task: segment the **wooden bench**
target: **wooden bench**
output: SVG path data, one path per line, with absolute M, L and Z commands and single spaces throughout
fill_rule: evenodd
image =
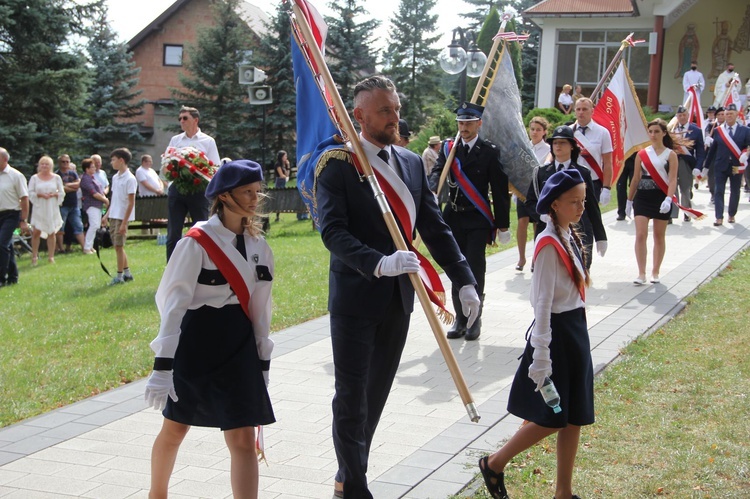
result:
M 135 207 L 135 219 L 132 224 L 135 229 L 167 228 L 168 210 L 168 195 L 161 196 L 142 197 L 136 196 Z M 275 213 L 307 213 L 307 209 L 296 187 L 278 189 L 270 188 L 265 191 L 268 197 L 264 200 L 263 209 L 264 214 Z M 185 226 L 191 226 L 193 222 L 186 222 Z M 268 228 L 264 222 L 264 230 Z

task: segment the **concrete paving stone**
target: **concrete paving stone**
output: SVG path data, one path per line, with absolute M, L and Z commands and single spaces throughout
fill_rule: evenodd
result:
M 84 416 L 77 420 L 78 423 L 101 426 L 105 425 L 123 418 L 127 414 L 120 412 L 104 410 Z
M 58 409 L 59 412 L 80 415 L 89 415 L 106 409 L 115 404 L 109 402 L 105 402 L 98 399 L 87 399 Z
M 173 491 L 176 494 L 182 494 L 194 497 L 198 497 L 208 499 L 222 499 L 226 497 L 232 497 L 231 484 L 227 483 L 222 484 L 214 483 L 207 483 L 191 480 L 182 480 L 169 487 L 170 497 Z
M 100 441 L 91 446 L 86 452 L 95 453 L 100 455 L 113 456 L 121 456 L 139 459 L 150 459 L 151 446 L 145 446 L 108 442 Z
M 431 473 L 433 471 L 422 467 L 417 467 L 400 464 L 396 464 L 378 477 L 378 482 L 392 483 L 396 484 L 413 486 L 417 484 Z
M 224 470 L 214 468 L 210 468 L 191 466 L 186 466 L 178 471 L 174 472 L 172 476 L 177 479 L 190 480 L 202 482 L 207 482 L 224 473 Z M 141 472 L 150 473 L 150 460 L 145 463 L 149 468 Z M 135 469 L 131 471 L 140 471 Z
M 423 450 L 448 453 L 455 453 L 461 450 L 467 443 L 462 439 L 443 435 L 439 435 L 422 446 Z
M 3 496 L 2 495 L 3 499 L 60 499 L 60 497 L 73 497 L 69 495 L 64 495 L 57 492 L 53 493 L 31 490 L 19 490 L 17 489 Z
M 55 473 L 54 476 L 62 476 L 68 478 L 86 481 L 96 482 L 96 477 L 108 470 L 106 468 L 96 467 L 85 465 L 69 465 L 68 467 Z
M 305 455 L 298 455 L 280 464 L 306 468 L 314 470 L 322 470 L 331 464 L 331 460 L 329 459 L 318 457 L 313 457 Z
M 0 466 L 13 462 L 26 456 L 25 455 L 18 453 L 6 452 L 0 450 Z
M 97 396 L 97 400 L 103 402 L 108 402 L 113 404 L 117 404 L 136 398 L 143 398 L 143 395 L 145 387 L 145 381 L 141 381 L 136 383 L 124 386 L 117 390 L 111 390 Z
M 16 471 L 3 468 L 4 469 L 0 469 L 0 485 L 5 485 L 9 483 L 22 478 L 29 475 L 29 473 L 21 471 Z
M 3 452 L 14 453 L 25 455 L 30 455 L 40 450 L 45 449 L 62 441 L 62 438 L 45 437 L 40 435 L 34 435 L 3 447 Z
M 459 438 L 465 441 L 469 441 L 473 440 L 486 431 L 486 428 L 476 424 L 470 423 L 457 423 L 452 425 L 444 431 L 440 433 L 440 436 L 445 436 L 453 438 Z
M 84 494 L 80 497 L 96 499 L 123 499 L 132 498 L 135 493 L 139 492 L 138 489 L 131 487 L 106 484 L 99 486 Z
M 454 455 L 450 454 L 420 450 L 416 451 L 399 462 L 400 465 L 427 469 L 432 470 L 436 469 L 443 464 L 451 459 Z
M 28 425 L 22 422 L 7 427 L 0 430 L 0 440 L 13 443 L 20 441 L 34 435 L 40 434 L 45 431 L 45 428 L 36 426 Z
M 420 483 L 415 487 L 410 490 L 404 495 L 404 499 L 441 499 L 453 495 L 456 491 L 461 489 L 466 484 L 458 482 L 447 482 L 428 478 Z
M 147 474 L 150 473 L 150 455 L 146 458 L 135 458 L 117 455 L 102 465 L 103 470 L 120 470 L 130 472 Z
M 26 489 L 34 491 L 52 493 L 64 495 L 80 496 L 96 487 L 96 484 L 82 480 L 78 480 L 59 476 L 31 475 L 26 475 L 13 481 L 6 484 L 6 485 L 22 489 Z
M 35 454 L 33 458 L 63 463 L 97 466 L 103 464 L 113 456 L 89 451 L 82 451 L 66 449 L 55 446 L 40 451 Z
M 105 431 L 121 432 L 120 438 L 132 438 L 136 435 L 146 434 L 157 435 L 161 429 L 164 417 L 160 416 L 157 420 L 149 421 L 145 421 L 130 415 L 103 425 L 101 429 Z M 153 411 L 150 408 L 141 412 L 149 413 Z M 200 428 L 194 428 L 190 430 L 192 434 Z M 109 439 L 113 437 L 105 437 Z
M 81 435 L 85 434 L 97 428 L 96 426 L 74 422 L 70 422 L 60 426 L 52 428 L 39 435 L 39 437 L 43 437 L 55 439 L 59 441 L 63 441 Z
M 4 472 L 9 471 L 20 473 L 47 475 L 53 475 L 72 466 L 71 464 L 45 460 L 37 459 L 32 456 L 28 458 L 5 464 L 0 471 L 0 483 L 3 483 L 2 477 Z
M 420 447 L 388 442 L 380 442 L 374 441 L 371 450 L 371 462 L 373 461 L 377 462 L 379 459 L 391 461 L 395 463 L 399 462 L 405 455 L 409 455 L 419 449 Z M 377 460 L 372 458 L 377 455 Z M 376 432 L 376 438 L 379 436 Z
M 96 482 L 99 484 L 105 484 L 125 486 L 129 486 L 141 489 L 148 490 L 150 486 L 150 474 L 137 473 L 120 470 L 108 470 L 96 477 Z
M 145 409 L 148 407 L 143 397 L 142 396 L 129 399 L 122 402 L 114 405 L 107 410 L 118 412 L 123 412 L 128 414 Z
M 53 411 L 53 412 L 41 415 L 22 422 L 27 425 L 51 429 L 78 419 L 80 416 L 75 414 L 58 411 Z
M 477 464 L 479 457 L 475 459 L 467 456 L 459 455 L 433 472 L 430 476 L 431 479 L 449 482 L 453 481 L 458 482 L 469 483 L 479 471 Z

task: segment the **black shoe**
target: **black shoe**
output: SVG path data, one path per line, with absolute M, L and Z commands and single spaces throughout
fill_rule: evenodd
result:
M 131 275 L 123 275 L 123 281 L 125 282 L 129 282 L 134 280 L 134 277 Z
M 507 491 L 504 485 L 504 472 L 497 473 L 488 467 L 488 456 L 485 456 L 479 459 L 479 468 L 484 480 L 486 487 L 491 498 L 496 499 L 509 499 Z
M 624 221 L 626 218 L 626 216 L 624 215 L 618 215 L 616 219 L 618 221 Z
M 447 333 L 446 337 L 449 339 L 457 339 L 462 337 L 467 334 L 466 323 L 461 324 L 461 320 L 457 317 L 454 323 Z
M 688 215 L 684 215 L 683 219 L 685 223 L 686 222 L 690 222 L 691 220 L 689 216 Z
M 481 318 L 477 318 L 472 326 L 467 330 L 465 339 L 468 341 L 474 341 L 478 339 L 480 335 L 481 331 Z

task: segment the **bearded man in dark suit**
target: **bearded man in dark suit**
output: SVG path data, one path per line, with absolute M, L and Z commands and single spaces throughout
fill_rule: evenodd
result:
M 414 301 L 414 291 L 407 274 L 419 271 L 419 262 L 415 253 L 396 249 L 369 183 L 355 168 L 350 150 L 344 148 L 328 151 L 319 162 L 315 194 L 322 239 L 330 253 L 329 290 L 329 305 L 336 391 L 333 401 L 333 439 L 339 467 L 335 480 L 335 494 L 349 499 L 372 498 L 366 478 L 370 445 L 394 379 L 405 342 Z M 448 227 L 441 217 L 435 198 L 429 190 L 421 158 L 408 150 L 394 145 L 399 137 L 398 121 L 401 106 L 395 86 L 385 77 L 373 76 L 357 84 L 354 91 L 354 117 L 361 127 L 360 142 L 370 164 L 381 170 L 399 199 L 388 198 L 392 208 L 395 201 L 404 205 L 427 247 L 454 285 L 461 288 L 461 307 L 473 321 L 479 312 L 479 301 L 472 273 Z

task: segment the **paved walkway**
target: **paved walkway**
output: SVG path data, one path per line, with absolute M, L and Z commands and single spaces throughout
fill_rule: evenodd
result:
M 452 346 L 482 417 L 478 425 L 469 421 L 422 312 L 415 312 L 403 360 L 373 444 L 369 476 L 375 498 L 444 498 L 463 489 L 475 477 L 477 457 L 492 450 L 516 430 L 520 421 L 504 412 L 509 388 L 524 344 L 524 334 L 533 317 L 528 298 L 531 273 L 514 271 L 517 250 L 513 249 L 489 257 L 483 333 L 478 342 L 451 341 Z M 151 446 L 161 424 L 161 415 L 143 404 L 144 381 L 140 381 L 0 430 L 0 497 L 32 499 L 78 497 L 110 499 L 147 497 Z M 610 247 L 604 259 L 595 256 L 592 272 L 594 287 L 588 291 L 588 317 L 595 370 L 599 371 L 615 359 L 624 344 L 670 319 L 683 308 L 685 298 L 724 267 L 750 241 L 750 213 L 744 193 L 737 224 L 713 228 L 713 210 L 704 187 L 695 194 L 695 205 L 709 215 L 702 222 L 684 223 L 680 220 L 668 228 L 667 252 L 659 284 L 637 287 L 631 283 L 637 273 L 633 253 L 634 229 L 633 221 L 617 222 L 613 211 L 605 215 Z M 278 422 L 265 429 L 269 465 L 261 464 L 261 498 L 330 498 L 336 463 L 330 433 L 333 370 L 327 316 L 276 333 L 270 392 Z M 231 498 L 228 454 L 220 431 L 193 427 L 181 448 L 171 485 L 172 498 Z

